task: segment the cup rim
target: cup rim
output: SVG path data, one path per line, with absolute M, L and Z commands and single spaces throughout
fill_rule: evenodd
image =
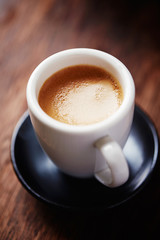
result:
M 132 107 L 135 100 L 135 87 L 133 79 L 131 74 L 124 64 L 119 60 L 113 56 L 105 52 L 99 50 L 88 48 L 72 48 L 74 49 L 69 49 L 58 52 L 48 57 L 41 62 L 35 69 L 32 73 L 28 81 L 26 92 L 27 101 L 29 110 L 32 114 L 42 122 L 51 128 L 55 128 L 60 131 L 73 133 L 86 133 L 94 131 L 106 126 L 110 128 L 118 122 L 122 120 L 126 114 Z M 116 67 L 123 76 L 123 80 L 127 89 L 127 93 L 125 93 L 123 101 L 121 105 L 117 111 L 112 115 L 108 118 L 96 123 L 94 123 L 87 125 L 72 125 L 60 122 L 54 119 L 48 115 L 43 111 L 39 105 L 35 92 L 35 85 L 39 75 L 44 70 L 46 65 L 51 62 L 56 61 L 56 59 L 61 58 L 65 56 L 73 55 L 78 54 L 90 55 L 96 57 L 103 58 L 107 62 Z

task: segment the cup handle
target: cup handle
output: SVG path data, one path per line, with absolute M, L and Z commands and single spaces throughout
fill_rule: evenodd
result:
M 94 145 L 96 149 L 96 159 L 95 170 L 94 174 L 97 180 L 109 187 L 114 188 L 112 187 L 117 187 L 123 184 L 128 180 L 129 174 L 129 170 L 128 165 L 123 153 L 122 149 L 118 143 L 113 140 L 110 136 L 106 136 L 96 141 Z

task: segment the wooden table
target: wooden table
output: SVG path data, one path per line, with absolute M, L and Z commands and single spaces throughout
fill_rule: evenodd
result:
M 120 59 L 128 68 L 131 72 L 135 81 L 136 89 L 136 103 L 152 118 L 160 135 L 160 14 L 160 6 L 158 1 L 125 1 L 110 1 L 86 0 L 72 0 L 0 0 L 0 64 L 1 82 L 0 93 L 0 240 L 11 239 L 115 239 L 131 239 L 130 237 L 137 239 L 141 236 L 145 239 L 155 239 L 160 230 L 160 170 L 158 166 L 151 180 L 144 190 L 127 203 L 120 207 L 98 215 L 86 215 L 56 210 L 33 198 L 20 184 L 13 170 L 10 155 L 10 147 L 12 132 L 19 118 L 27 108 L 25 92 L 28 79 L 32 71 L 43 59 L 56 52 L 65 49 L 77 47 L 87 47 L 103 50 Z

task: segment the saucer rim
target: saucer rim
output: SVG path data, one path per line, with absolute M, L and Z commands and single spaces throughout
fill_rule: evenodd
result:
M 82 210 L 93 211 L 99 211 L 113 208 L 119 206 L 123 204 L 133 197 L 144 188 L 149 181 L 154 170 L 155 169 L 159 154 L 159 139 L 158 132 L 153 122 L 146 112 L 141 109 L 138 105 L 135 105 L 135 111 L 133 112 L 138 112 L 142 117 L 148 126 L 151 132 L 153 137 L 154 149 L 154 153 L 152 158 L 152 162 L 150 166 L 150 170 L 146 177 L 145 178 L 131 193 L 131 194 L 124 199 L 118 202 L 111 204 L 108 206 L 103 205 L 102 207 L 100 206 L 93 206 L 89 208 L 88 207 L 74 206 L 68 204 L 68 205 L 49 200 L 38 193 L 31 187 L 26 182 L 18 168 L 17 163 L 16 165 L 15 149 L 16 139 L 19 131 L 22 125 L 29 116 L 29 111 L 27 110 L 24 112 L 18 121 L 13 131 L 12 137 L 11 140 L 11 145 L 10 149 L 11 159 L 12 165 L 15 173 L 23 187 L 34 197 L 39 200 L 45 203 L 56 207 L 62 209 Z

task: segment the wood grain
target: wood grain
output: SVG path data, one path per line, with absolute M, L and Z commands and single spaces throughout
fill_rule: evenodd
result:
M 32 71 L 43 59 L 56 52 L 65 49 L 76 47 L 87 47 L 103 50 L 117 57 L 128 67 L 132 74 L 136 85 L 136 102 L 152 118 L 160 135 L 160 30 L 160 6 L 158 1 L 143 1 L 139 2 L 133 1 L 117 1 L 79 0 L 28 0 L 0 0 L 0 70 L 1 74 L 0 101 L 0 203 L 0 240 L 11 239 L 100 239 L 117 239 L 121 237 L 128 239 L 132 236 L 142 236 L 148 239 L 153 239 L 159 233 L 160 219 L 160 191 L 159 185 L 160 181 L 159 166 L 148 186 L 132 200 L 121 207 L 96 216 L 88 216 L 78 213 L 62 212 L 49 207 L 35 199 L 22 188 L 13 170 L 10 159 L 10 143 L 13 130 L 18 119 L 27 108 L 25 93 L 28 79 Z

